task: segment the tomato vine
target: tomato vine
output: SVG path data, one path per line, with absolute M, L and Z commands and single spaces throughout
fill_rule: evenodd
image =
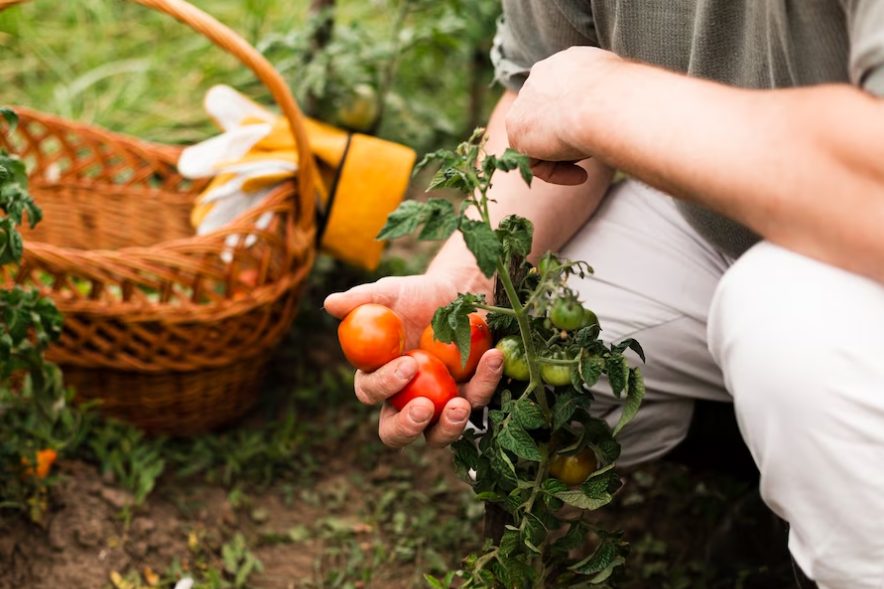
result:
M 495 301 L 488 302 L 482 294 L 464 293 L 434 314 L 432 327 L 438 340 L 457 344 L 465 361 L 470 348 L 470 314 L 483 309 L 496 340 L 508 338 L 508 348 L 521 344 L 528 375 L 516 370 L 502 380 L 487 410 L 485 430 L 469 431 L 453 447 L 455 466 L 493 513 L 502 514 L 497 525 L 485 526 L 489 536 L 482 552 L 466 557 L 463 568 L 442 579 L 426 577 L 434 588 L 450 587 L 456 576 L 463 588 L 524 588 L 610 586 L 615 570 L 624 563 L 628 548 L 621 535 L 596 528 L 585 517 L 572 515 L 598 509 L 609 503 L 622 483 L 613 468 L 621 450 L 615 437 L 637 412 L 645 392 L 640 369 L 629 365 L 624 354 L 630 348 L 644 361 L 642 347 L 632 338 L 608 346 L 599 338 L 600 328 L 595 314 L 581 305 L 567 281 L 572 277 L 584 278 L 593 271 L 585 262 L 565 260 L 547 252 L 535 267 L 527 260 L 534 239 L 531 221 L 512 214 L 493 227 L 489 207 L 494 173 L 517 171 L 529 186 L 533 178 L 527 158 L 510 148 L 498 156 L 483 152 L 483 129 L 454 150 L 439 150 L 424 157 L 418 169 L 437 161 L 440 167 L 428 187 L 456 189 L 466 196 L 458 208 L 447 199 L 431 198 L 427 202 L 407 201 L 390 215 L 378 238 L 393 239 L 415 233 L 420 240 L 444 240 L 458 230 L 482 273 L 497 282 Z M 623 410 L 613 428 L 590 412 L 594 397 L 591 391 L 605 375 L 615 396 L 623 399 Z M 581 456 L 580 464 L 591 464 L 581 482 L 570 470 L 567 484 L 550 473 L 550 466 L 569 456 Z M 569 367 L 567 383 L 559 372 L 553 386 L 543 381 L 543 367 Z M 594 551 L 583 559 L 571 556 L 592 535 L 597 539 Z

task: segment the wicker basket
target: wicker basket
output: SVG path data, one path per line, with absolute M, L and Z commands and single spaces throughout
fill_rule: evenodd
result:
M 289 328 L 303 284 L 314 259 L 314 192 L 316 168 L 312 157 L 301 157 L 297 179 L 280 186 L 263 204 L 242 215 L 223 230 L 197 237 L 189 221 L 193 201 L 205 183 L 185 180 L 175 171 L 180 148 L 149 143 L 18 107 L 20 123 L 16 130 L 0 127 L 0 146 L 20 155 L 29 166 L 32 192 L 46 216 L 34 231 L 25 231 L 26 248 L 22 267 L 0 276 L 0 283 L 35 286 L 54 300 L 65 317 L 63 336 L 47 355 L 64 368 L 66 381 L 76 387 L 79 399 L 101 399 L 104 410 L 149 430 L 186 434 L 213 428 L 237 418 L 253 403 L 271 349 Z M 300 154 L 311 154 L 299 110 L 283 79 L 261 55 L 228 28 L 182 0 L 133 0 L 137 3 L 170 14 L 236 56 L 265 84 L 291 124 Z M 273 213 L 271 225 L 259 230 L 255 222 L 266 213 Z M 1 10 L 24 0 L 0 0 Z M 227 236 L 235 236 L 236 245 L 231 246 Z

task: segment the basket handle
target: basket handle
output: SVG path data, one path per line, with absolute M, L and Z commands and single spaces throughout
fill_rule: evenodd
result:
M 298 174 L 300 206 L 301 210 L 300 223 L 305 226 L 313 222 L 316 174 L 316 166 L 304 125 L 302 121 L 303 116 L 286 83 L 269 61 L 234 31 L 203 11 L 184 0 L 128 0 L 170 15 L 210 40 L 216 45 L 235 56 L 241 63 L 250 69 L 269 91 L 289 122 L 299 155 Z M 18 4 L 24 3 L 30 0 L 0 0 L 0 11 Z

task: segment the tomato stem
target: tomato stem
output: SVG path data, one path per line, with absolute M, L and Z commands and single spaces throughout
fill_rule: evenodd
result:
M 529 394 L 536 390 L 536 396 L 545 417 L 549 418 L 550 410 L 547 402 L 544 388 L 540 386 L 541 382 L 538 363 L 527 315 L 522 305 L 506 267 L 502 260 L 498 260 L 498 275 L 509 300 L 519 326 L 529 370 L 529 383 L 524 394 Z
M 552 358 L 541 357 L 536 360 L 541 364 L 569 366 L 575 365 L 579 362 L 577 358 L 570 359 Z
M 514 309 L 503 307 L 478 303 L 474 305 L 476 308 L 484 310 L 491 312 L 513 316 L 515 315 Z

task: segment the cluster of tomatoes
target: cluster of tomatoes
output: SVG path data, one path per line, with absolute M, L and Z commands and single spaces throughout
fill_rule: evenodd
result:
M 406 338 L 404 321 L 397 313 L 385 306 L 377 304 L 364 304 L 351 311 L 339 325 L 338 336 L 345 357 L 356 369 L 371 372 L 403 355 L 411 356 L 417 363 L 417 373 L 404 389 L 387 400 L 399 411 L 413 398 L 424 397 L 435 403 L 434 422 L 438 419 L 447 402 L 458 395 L 458 383 L 471 379 L 483 354 L 490 349 L 493 342 L 489 327 L 481 316 L 475 313 L 469 316 L 471 337 L 468 359 L 463 364 L 459 348 L 453 343 L 444 343 L 436 339 L 431 325 L 427 326 L 420 337 L 419 348 L 405 352 Z M 569 485 L 580 484 L 598 465 L 592 450 L 585 449 L 575 454 L 556 454 L 550 462 L 549 471 L 552 476 Z M 547 313 L 550 326 L 563 331 L 572 331 L 599 324 L 595 314 L 581 305 L 575 298 L 566 297 L 556 300 Z M 512 380 L 525 381 L 530 379 L 528 363 L 521 338 L 513 335 L 501 338 L 495 347 L 504 354 L 504 375 Z M 541 362 L 540 375 L 543 381 L 553 386 L 566 386 L 571 383 L 574 365 L 563 350 L 552 354 L 550 358 L 558 363 Z
M 598 324 L 598 319 L 592 311 L 583 307 L 575 297 L 567 297 L 556 300 L 549 310 L 548 319 L 550 326 L 563 331 L 572 331 Z M 498 342 L 496 347 L 503 352 L 505 360 L 504 365 L 504 374 L 511 379 L 519 381 L 529 381 L 530 374 L 521 337 L 513 335 L 504 337 Z M 544 382 L 553 386 L 566 386 L 572 382 L 572 373 L 574 369 L 573 359 L 563 350 L 558 350 L 548 354 L 547 362 L 540 361 L 540 377 Z
M 427 326 L 421 336 L 418 348 L 405 353 L 406 336 L 404 322 L 399 315 L 387 307 L 377 304 L 364 304 L 351 311 L 339 325 L 338 334 L 341 347 L 346 358 L 357 369 L 370 372 L 403 355 L 411 356 L 417 363 L 417 373 L 403 390 L 388 399 L 397 410 L 401 410 L 411 400 L 418 397 L 426 397 L 434 403 L 435 410 L 433 421 L 437 420 L 447 402 L 458 395 L 457 383 L 469 380 L 474 373 L 481 357 L 492 345 L 492 336 L 487 324 L 478 314 L 470 314 L 471 341 L 469 354 L 466 363 L 462 362 L 460 351 L 455 343 L 443 343 L 436 339 L 431 325 Z

